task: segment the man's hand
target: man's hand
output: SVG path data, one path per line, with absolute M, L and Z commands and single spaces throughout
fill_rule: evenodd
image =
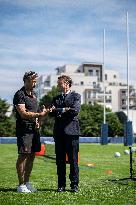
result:
M 57 107 L 53 106 L 49 109 L 49 112 L 52 112 L 56 110 L 56 108 Z
M 45 108 L 44 104 L 42 107 L 42 111 L 39 113 L 39 117 L 44 117 L 50 110 Z
M 72 108 L 68 107 L 67 107 L 64 108 L 66 113 L 68 111 Z

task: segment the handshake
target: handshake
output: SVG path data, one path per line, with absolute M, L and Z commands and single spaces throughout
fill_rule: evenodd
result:
M 41 112 L 37 113 L 39 115 L 37 116 L 36 117 L 36 128 L 39 129 L 41 125 L 43 118 L 49 113 L 51 113 L 55 111 L 62 112 L 62 113 L 66 112 L 70 110 L 72 110 L 74 109 L 69 107 L 61 108 L 57 108 L 54 106 L 53 106 L 49 108 L 45 108 L 44 104 L 41 109 Z
M 49 108 L 45 108 L 45 107 L 43 104 L 41 112 L 39 114 L 40 116 L 38 117 L 44 117 L 47 113 L 51 113 L 55 111 L 59 111 L 66 112 L 70 110 L 72 108 L 68 107 L 62 108 L 57 108 L 54 106 L 53 106 Z

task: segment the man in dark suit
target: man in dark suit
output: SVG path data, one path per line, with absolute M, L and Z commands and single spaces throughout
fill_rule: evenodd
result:
M 58 78 L 58 86 L 60 89 L 62 93 L 54 98 L 53 100 L 51 110 L 50 108 L 51 115 L 55 117 L 54 132 L 55 148 L 56 156 L 56 160 L 58 179 L 58 192 L 60 192 L 65 191 L 66 183 L 66 153 L 67 155 L 69 160 L 70 166 L 70 173 L 69 177 L 71 182 L 70 186 L 72 192 L 78 192 L 79 174 L 78 162 L 79 142 L 79 138 L 80 130 L 79 123 L 77 117 L 78 114 L 80 110 L 81 102 L 81 98 L 80 94 L 71 91 L 70 89 L 72 84 L 72 80 L 69 76 L 63 75 L 59 77 Z

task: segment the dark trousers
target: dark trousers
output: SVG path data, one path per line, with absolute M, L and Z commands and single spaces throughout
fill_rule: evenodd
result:
M 79 174 L 78 161 L 79 143 L 79 136 L 75 136 L 63 135 L 64 136 L 59 137 L 61 136 L 55 138 L 55 143 L 56 161 L 57 168 L 58 182 L 58 187 L 65 187 L 66 185 L 66 153 L 67 153 L 70 165 L 70 173 L 69 178 L 71 182 L 71 186 L 76 185 L 78 185 L 79 181 Z

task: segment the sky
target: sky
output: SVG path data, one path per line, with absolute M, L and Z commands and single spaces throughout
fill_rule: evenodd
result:
M 81 64 L 84 62 L 103 62 L 103 31 L 105 28 L 105 68 L 119 71 L 121 78 L 126 78 L 127 73 L 126 58 L 126 12 L 128 12 L 129 38 L 129 58 L 130 80 L 135 81 L 136 77 L 135 67 L 136 61 L 135 55 L 136 55 L 136 0 L 53 0 L 0 0 L 0 98 L 4 99 L 11 103 L 15 92 L 22 87 L 23 83 L 22 79 L 25 72 L 31 70 L 37 71 L 39 75 L 43 74 L 47 75 L 55 72 L 56 67 L 66 64 Z

